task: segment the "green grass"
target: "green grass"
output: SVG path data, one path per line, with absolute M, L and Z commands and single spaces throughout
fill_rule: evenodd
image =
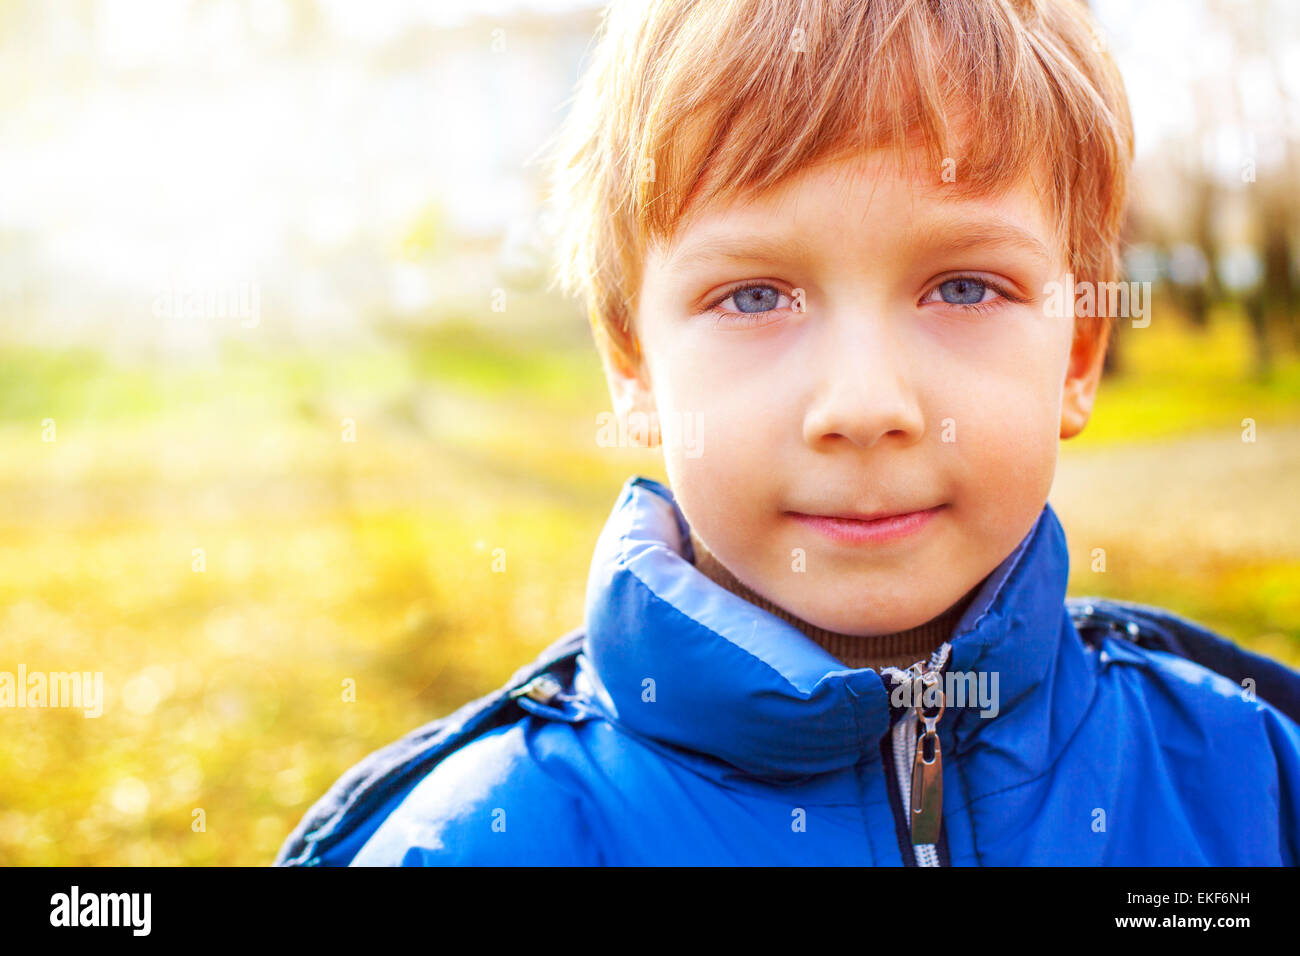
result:
M 1170 314 L 1157 314 L 1146 329 L 1121 329 L 1123 366 L 1120 374 L 1102 380 L 1091 422 L 1072 442 L 1084 446 L 1141 441 L 1221 428 L 1241 429 L 1244 418 L 1253 418 L 1258 425 L 1300 421 L 1300 360 L 1293 354 L 1279 355 L 1270 377 L 1263 382 L 1252 377 L 1252 344 L 1244 318 L 1238 313 L 1227 310 L 1219 312 L 1208 329 L 1199 335 Z

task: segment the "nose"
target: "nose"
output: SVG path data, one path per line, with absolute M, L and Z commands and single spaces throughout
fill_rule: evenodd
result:
M 920 439 L 924 431 L 924 417 L 914 385 L 913 358 L 895 325 L 887 319 L 873 319 L 857 312 L 828 321 L 817 364 L 817 389 L 803 420 L 804 440 L 809 447 L 819 450 L 847 440 L 862 449 L 873 448 L 883 437 L 892 436 L 907 445 Z

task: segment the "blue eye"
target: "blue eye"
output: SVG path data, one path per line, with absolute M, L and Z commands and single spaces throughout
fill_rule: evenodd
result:
M 938 287 L 941 296 L 947 304 L 962 305 L 977 304 L 982 300 L 987 287 L 984 283 L 972 278 L 954 278 L 941 283 Z
M 714 300 L 708 309 L 715 317 L 715 328 L 750 329 L 776 324 L 781 318 L 781 309 L 794 307 L 791 297 L 772 284 L 757 282 L 749 285 L 734 288 L 723 296 Z M 723 307 L 723 302 L 734 301 L 735 311 Z
M 759 285 L 736 290 L 731 296 L 734 300 L 738 311 L 745 313 L 752 313 L 770 311 L 776 308 L 780 293 L 771 286 Z

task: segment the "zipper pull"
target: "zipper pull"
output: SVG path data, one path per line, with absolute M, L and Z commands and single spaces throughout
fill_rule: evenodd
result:
M 942 758 L 939 737 L 935 728 L 945 709 L 945 702 L 939 672 L 930 671 L 919 675 L 914 684 L 914 689 L 919 688 L 920 694 L 915 705 L 917 719 L 924 725 L 924 732 L 917 741 L 912 774 L 910 820 L 913 845 L 935 844 L 939 838 L 942 819 Z M 931 717 L 925 716 L 924 707 L 927 696 L 937 700 L 938 713 Z M 927 743 L 930 747 L 930 758 L 926 759 Z

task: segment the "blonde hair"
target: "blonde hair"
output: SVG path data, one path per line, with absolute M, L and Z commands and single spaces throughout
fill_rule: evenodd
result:
M 1133 147 L 1132 123 L 1122 80 L 1086 8 L 1074 0 L 615 0 L 605 12 L 592 58 L 565 121 L 550 145 L 551 201 L 560 217 L 552 285 L 584 298 L 598 349 L 614 349 L 635 367 L 641 354 L 631 322 L 647 249 L 670 240 L 688 206 L 751 195 L 819 163 L 870 149 L 891 149 L 901 163 L 918 146 L 937 172 L 948 157 L 961 157 L 955 180 L 943 188 L 983 196 L 1018 182 L 1032 170 L 1045 171 L 1045 198 L 1059 226 L 1058 243 L 1077 282 L 1116 282 Z M 1108 335 L 1113 317 L 1086 320 Z

